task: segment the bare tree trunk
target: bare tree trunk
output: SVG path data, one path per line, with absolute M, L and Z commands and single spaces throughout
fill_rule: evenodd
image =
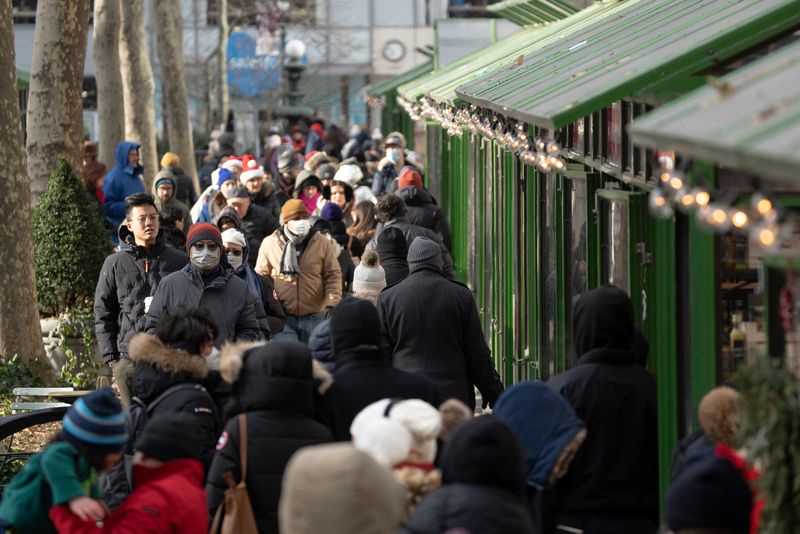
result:
M 158 171 L 158 159 L 156 139 L 154 97 L 154 82 L 148 53 L 147 38 L 145 31 L 145 7 L 144 0 L 125 0 L 122 5 L 121 18 L 121 30 L 119 38 L 120 65 L 123 85 L 125 116 L 125 136 L 127 140 L 134 141 L 141 145 L 140 160 L 144 167 L 144 180 L 147 191 L 151 188 L 153 178 Z
M 166 121 L 170 151 L 177 153 L 181 159 L 183 169 L 187 175 L 191 177 L 197 196 L 201 192 L 197 175 L 191 125 L 189 117 L 182 48 L 182 27 L 181 6 L 180 2 L 153 0 L 153 8 L 156 18 L 156 46 L 162 83 L 162 96 L 167 110 Z
M 219 123 L 226 123 L 229 111 L 229 97 L 227 77 L 227 49 L 229 32 L 228 17 L 228 0 L 219 0 L 219 14 L 218 19 L 219 29 L 218 52 L 218 70 L 217 93 L 217 108 L 219 112 Z
M 81 151 L 83 138 L 82 89 L 89 10 L 89 0 L 39 0 L 37 7 L 33 58 L 31 70 L 27 116 L 27 139 L 28 173 L 34 202 L 44 189 L 59 158 L 65 158 L 76 169 L 82 169 Z
M 4 163 L 0 168 L 0 237 L 0 255 L 5 259 L 4 268 L 0 270 L 0 355 L 7 357 L 17 354 L 24 359 L 43 359 L 44 353 L 36 301 L 30 191 L 26 168 L 26 155 L 22 145 L 19 100 L 17 90 L 11 0 L 0 0 L 0 97 L 0 157 Z
M 117 144 L 125 139 L 125 112 L 122 79 L 120 71 L 119 41 L 120 23 L 120 0 L 94 0 L 94 37 L 93 56 L 96 72 L 99 125 L 99 161 L 105 163 L 110 170 L 115 164 L 114 151 Z

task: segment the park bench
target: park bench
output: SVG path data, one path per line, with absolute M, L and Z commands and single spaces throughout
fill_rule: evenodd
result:
M 69 407 L 68 403 L 47 401 L 50 398 L 55 394 L 69 393 L 74 392 L 74 388 L 70 387 L 21 387 L 14 388 L 12 392 L 15 398 L 11 406 L 12 414 L 16 414 L 20 412 L 24 412 L 42 410 L 58 407 Z M 44 400 L 25 401 L 26 398 Z

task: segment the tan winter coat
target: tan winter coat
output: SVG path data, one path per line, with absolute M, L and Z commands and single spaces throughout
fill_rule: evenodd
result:
M 328 307 L 335 306 L 342 299 L 342 276 L 335 248 L 331 242 L 320 234 L 314 234 L 307 244 L 298 262 L 300 272 L 299 276 L 284 275 L 280 271 L 281 260 L 286 243 L 280 228 L 264 239 L 259 250 L 255 269 L 257 273 L 272 278 L 279 299 L 288 315 L 300 316 L 323 311 Z

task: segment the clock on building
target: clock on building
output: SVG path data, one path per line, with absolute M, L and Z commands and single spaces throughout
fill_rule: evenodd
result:
M 383 50 L 383 57 L 389 61 L 394 62 L 402 61 L 406 54 L 406 47 L 400 40 L 392 39 L 385 44 Z

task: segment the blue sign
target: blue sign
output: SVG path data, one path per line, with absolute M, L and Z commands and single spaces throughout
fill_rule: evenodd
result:
M 227 75 L 229 87 L 238 96 L 248 98 L 256 97 L 265 91 L 278 86 L 280 74 L 279 54 L 275 52 L 265 55 L 256 55 L 256 38 L 254 32 L 233 32 L 229 37 L 227 49 Z

